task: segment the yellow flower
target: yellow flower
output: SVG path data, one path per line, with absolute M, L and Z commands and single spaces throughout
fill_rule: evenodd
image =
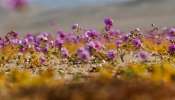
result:
M 64 47 L 67 48 L 68 52 L 69 50 L 70 55 L 72 55 L 76 53 L 78 49 L 79 48 L 84 46 L 84 43 L 82 42 L 78 43 L 66 43 L 65 42 Z
M 0 72 L 0 88 L 4 87 L 5 85 L 5 80 L 4 73 L 2 72 Z
M 105 47 L 109 50 L 111 50 L 116 48 L 115 43 L 114 41 L 110 42 L 105 43 Z
M 171 66 L 173 65 L 167 62 L 165 62 L 162 64 L 163 68 L 163 80 L 166 82 L 170 82 L 171 80 L 171 76 L 174 75 L 175 75 L 175 70 L 174 66 Z
M 150 39 L 145 38 L 144 37 L 143 42 L 145 48 L 143 49 L 146 49 L 148 51 L 154 51 L 154 52 L 162 54 L 162 53 L 166 53 L 168 48 L 169 41 L 165 40 L 161 40 L 164 42 L 159 44 L 158 44 L 154 42 L 154 41 Z M 150 44 L 151 44 L 151 45 L 150 46 Z
M 102 79 L 111 79 L 113 76 L 114 66 L 106 64 L 107 65 L 103 65 L 103 66 L 100 70 L 99 72 Z
M 151 77 L 152 80 L 155 81 L 161 81 L 162 79 L 162 77 L 163 73 L 162 68 L 160 64 L 154 64 L 152 65 L 153 71 Z
M 146 77 L 144 78 L 148 77 L 146 73 L 146 68 L 144 64 L 132 64 L 130 67 L 136 75 L 140 76 L 141 77 Z

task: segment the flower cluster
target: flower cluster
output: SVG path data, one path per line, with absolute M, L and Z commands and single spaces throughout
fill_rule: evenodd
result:
M 174 27 L 166 28 L 160 28 L 153 26 L 149 31 L 144 31 L 139 28 L 134 29 L 129 32 L 123 32 L 122 30 L 114 28 L 114 22 L 110 17 L 104 19 L 104 28 L 101 32 L 95 29 L 89 29 L 81 27 L 79 24 L 74 24 L 72 27 L 72 31 L 66 32 L 62 30 L 58 30 L 57 34 L 46 32 L 41 32 L 37 34 L 29 33 L 22 37 L 20 37 L 20 33 L 12 31 L 8 33 L 3 37 L 0 37 L 0 88 L 3 87 L 3 88 L 7 86 L 11 88 L 14 86 L 37 86 L 42 84 L 46 84 L 48 85 L 57 83 L 57 80 L 68 80 L 69 82 L 73 81 L 90 79 L 95 77 L 94 72 L 98 76 L 104 80 L 108 79 L 115 78 L 123 80 L 134 79 L 147 79 L 152 81 L 170 83 L 174 81 L 175 69 L 174 70 L 175 58 L 175 31 Z
M 142 31 L 141 29 L 137 28 L 133 30 L 128 33 L 122 32 L 121 30 L 113 28 L 113 20 L 110 18 L 105 18 L 104 22 L 105 24 L 105 30 L 101 32 L 94 29 L 84 29 L 77 24 L 72 25 L 72 32 L 65 32 L 60 30 L 55 34 L 50 33 L 46 32 L 42 32 L 36 35 L 30 33 L 20 39 L 18 32 L 11 32 L 7 33 L 5 37 L 0 39 L 0 47 L 2 52 L 7 52 L 3 50 L 10 49 L 15 49 L 14 56 L 17 56 L 18 52 L 23 54 L 28 53 L 37 53 L 47 58 L 51 55 L 57 56 L 59 60 L 60 59 L 64 58 L 68 60 L 73 59 L 74 62 L 80 60 L 84 62 L 99 60 L 99 62 L 106 61 L 110 61 L 115 63 L 121 62 L 117 59 L 120 58 L 124 62 L 124 56 L 129 56 L 130 59 L 134 58 L 134 59 L 138 60 L 140 59 L 146 61 L 152 61 L 156 59 L 155 55 L 159 55 L 160 58 L 168 57 L 172 58 L 175 53 L 174 35 L 174 28 L 169 28 L 157 30 L 154 28 L 147 32 Z M 9 55 L 5 55 L 7 59 Z M 134 60 L 130 61 L 134 63 Z M 77 28 L 79 29 L 74 32 Z M 153 59 L 148 59 L 151 57 Z

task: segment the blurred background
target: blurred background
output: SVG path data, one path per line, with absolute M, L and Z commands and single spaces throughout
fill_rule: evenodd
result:
M 95 28 L 99 29 L 103 28 L 103 19 L 106 17 L 110 17 L 114 19 L 115 23 L 115 27 L 128 31 L 136 27 L 145 28 L 149 28 L 152 24 L 156 24 L 159 26 L 175 26 L 175 0 L 28 0 L 29 4 L 26 8 L 20 11 L 13 11 L 6 9 L 2 6 L 0 6 L 0 34 L 2 35 L 12 30 L 23 33 L 33 32 L 31 33 L 44 32 L 42 31 L 49 32 L 55 32 L 56 30 L 63 29 L 67 31 L 71 31 L 71 26 L 76 23 L 80 24 L 82 26 L 90 28 Z

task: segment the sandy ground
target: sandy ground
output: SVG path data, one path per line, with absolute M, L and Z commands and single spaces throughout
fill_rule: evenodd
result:
M 54 32 L 60 28 L 62 28 L 66 30 L 70 30 L 71 25 L 75 23 L 78 23 L 84 26 L 92 28 L 97 28 L 99 29 L 103 27 L 103 18 L 107 16 L 111 16 L 115 21 L 115 26 L 120 28 L 124 30 L 132 29 L 135 27 L 145 27 L 149 28 L 152 23 L 156 24 L 160 26 L 174 26 L 175 24 L 175 19 L 174 21 L 175 15 L 175 8 L 174 3 L 175 5 L 175 0 L 154 0 L 154 2 L 150 0 L 144 0 L 141 2 L 134 2 L 118 5 L 114 3 L 115 4 L 111 4 L 100 6 L 90 6 L 82 7 L 71 9 L 57 9 L 51 10 L 47 9 L 44 7 L 40 7 L 38 6 L 28 10 L 27 12 L 19 13 L 15 13 L 9 12 L 9 13 L 0 8 L 0 29 L 1 35 L 11 30 L 13 30 L 24 33 L 31 32 L 42 32 L 40 31 Z M 55 26 L 50 26 L 51 23 L 54 22 Z

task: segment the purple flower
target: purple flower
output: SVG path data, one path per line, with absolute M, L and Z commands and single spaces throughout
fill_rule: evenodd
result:
M 64 41 L 60 39 L 56 39 L 55 41 L 55 45 L 57 48 L 61 48 L 63 45 Z
M 95 43 L 92 41 L 91 41 L 88 43 L 87 44 L 85 48 L 90 52 L 90 56 L 92 54 L 94 49 L 95 49 Z
M 113 26 L 113 20 L 110 18 L 108 17 L 104 19 L 104 22 L 106 26 Z
M 63 39 L 67 38 L 66 37 L 66 33 L 63 32 L 63 31 L 59 31 L 57 32 L 58 38 Z
M 174 41 L 175 39 L 175 37 L 169 36 L 167 36 L 166 39 L 170 41 Z
M 23 40 L 18 40 L 18 44 L 24 47 L 28 47 L 29 43 L 28 39 L 21 39 Z
M 71 33 L 69 33 L 66 38 L 66 41 L 70 42 L 77 43 L 79 40 L 75 34 Z
M 89 30 L 85 32 L 85 34 L 88 38 L 89 37 L 93 38 L 98 36 L 98 32 L 95 30 Z
M 107 31 L 110 31 L 111 27 L 112 29 L 113 24 L 113 20 L 110 18 L 108 17 L 104 19 L 105 27 L 106 32 Z
M 175 28 L 171 28 L 166 30 L 167 35 L 167 39 L 171 41 L 171 40 L 175 40 Z
M 47 53 L 48 52 L 48 48 L 46 47 L 45 47 L 41 49 L 43 53 Z
M 123 42 L 122 40 L 116 40 L 115 44 L 117 48 L 121 47 L 121 46 Z
M 67 49 L 65 48 L 61 48 L 61 54 L 63 58 L 67 58 L 69 55 L 69 53 Z
M 175 34 L 175 28 L 171 28 L 169 29 L 168 30 L 168 36 L 171 36 L 169 37 L 173 36 L 174 38 Z
M 111 50 L 107 52 L 107 56 L 110 60 L 114 60 L 116 56 L 115 52 L 112 50 Z
M 78 58 L 79 58 L 84 61 L 86 61 L 90 59 L 90 55 L 89 51 L 84 48 L 80 48 L 80 50 L 79 48 L 77 52 Z
M 40 46 L 40 42 L 36 41 L 35 40 L 34 45 L 35 47 L 39 47 Z
M 48 38 L 44 36 L 44 35 L 40 33 L 40 34 L 36 36 L 35 40 L 36 42 L 40 42 L 44 40 L 45 41 L 46 40 L 47 42 Z
M 168 50 L 169 54 L 174 55 L 175 53 L 175 44 L 173 44 L 169 46 Z
M 10 39 L 17 39 L 18 37 L 18 35 L 19 33 L 11 31 L 12 32 L 7 33 L 5 37 L 6 41 L 8 41 L 9 43 Z
M 40 33 L 38 37 L 40 41 L 48 41 L 49 33 L 45 32 L 41 32 L 43 33 Z
M 132 44 L 137 48 L 141 47 L 142 43 L 141 43 L 140 39 L 137 38 L 132 40 Z
M 26 38 L 29 42 L 33 42 L 35 39 L 35 37 L 30 33 L 26 35 Z
M 138 54 L 138 57 L 143 60 L 147 60 L 150 55 L 148 52 L 144 51 L 140 51 Z
M 102 43 L 99 41 L 95 41 L 95 49 L 97 50 L 101 50 L 103 47 Z
M 35 49 L 37 52 L 41 52 L 41 48 L 37 46 L 35 46 Z
M 121 34 L 119 33 L 121 33 L 119 29 L 115 30 L 108 31 L 110 32 L 108 33 L 112 36 L 117 36 Z
M 24 47 L 22 47 L 18 50 L 21 52 L 25 52 L 26 50 L 26 48 Z
M 17 39 L 10 39 L 10 42 L 13 44 L 17 45 L 19 42 L 19 40 Z
M 127 41 L 129 38 L 129 34 L 125 34 L 127 35 L 124 35 L 120 38 L 124 41 Z
M 92 48 L 96 50 L 100 50 L 104 47 L 103 46 L 100 41 L 89 41 L 91 42 L 87 43 L 87 48 L 92 49 Z
M 3 39 L 0 37 L 0 48 L 3 48 L 5 44 Z
M 49 44 L 46 44 L 45 47 L 41 48 L 42 52 L 47 53 L 49 49 Z
M 95 44 L 94 41 L 89 41 L 91 42 L 87 43 L 87 48 L 95 48 Z
M 8 33 L 11 37 L 16 38 L 18 37 L 19 33 L 17 32 L 13 32 L 13 31 L 9 33 Z

